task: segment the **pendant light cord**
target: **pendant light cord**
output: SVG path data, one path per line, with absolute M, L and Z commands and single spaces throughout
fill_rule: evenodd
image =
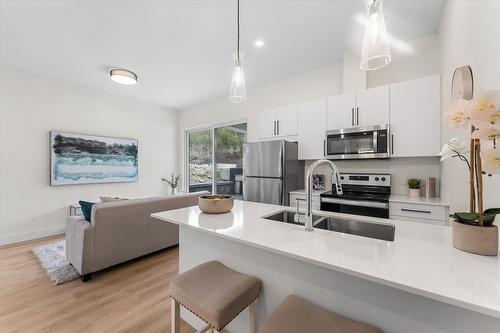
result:
M 240 59 L 240 0 L 237 0 L 237 56 L 238 62 Z

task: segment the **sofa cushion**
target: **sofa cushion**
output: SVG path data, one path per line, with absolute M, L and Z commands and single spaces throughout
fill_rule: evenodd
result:
M 91 222 L 91 214 L 94 203 L 85 201 L 79 201 L 80 207 L 85 220 L 89 222 Z

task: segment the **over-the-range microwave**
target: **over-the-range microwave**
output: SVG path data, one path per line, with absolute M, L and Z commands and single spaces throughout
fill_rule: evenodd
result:
M 390 157 L 390 129 L 389 125 L 384 125 L 380 126 L 360 127 L 327 131 L 325 143 L 325 157 L 329 159 L 368 159 L 372 158 L 381 159 Z

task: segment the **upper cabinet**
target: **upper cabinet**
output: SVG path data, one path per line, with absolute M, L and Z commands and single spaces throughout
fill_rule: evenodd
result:
M 313 100 L 298 104 L 298 159 L 303 160 L 321 159 L 325 156 L 324 151 L 326 124 L 327 98 Z
M 327 101 L 327 130 L 331 130 L 344 128 L 355 127 L 355 106 L 356 98 L 354 93 L 347 93 L 345 94 L 329 97 Z
M 269 110 L 264 112 L 260 112 L 258 116 L 259 120 L 259 135 L 260 139 L 266 139 L 293 136 L 297 136 L 297 105 L 292 105 Z
M 352 93 L 348 93 L 341 95 L 333 96 L 328 98 L 327 111 L 327 130 L 332 130 L 353 127 L 389 124 L 390 120 L 390 101 L 389 86 L 382 86 Z
M 371 126 L 389 124 L 390 122 L 390 101 L 389 86 L 381 86 L 356 92 L 356 108 L 355 110 L 356 126 Z
M 426 77 L 394 84 L 391 85 L 390 102 L 391 109 L 390 116 L 390 121 L 392 137 L 392 157 L 401 157 L 438 156 L 440 149 L 440 75 L 434 75 Z

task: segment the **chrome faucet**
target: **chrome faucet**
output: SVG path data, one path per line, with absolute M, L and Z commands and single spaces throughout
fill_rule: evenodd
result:
M 307 210 L 304 215 L 298 213 L 296 219 L 296 220 L 300 221 L 305 220 L 305 231 L 314 231 L 313 225 L 312 204 L 312 185 L 313 181 L 312 179 L 313 173 L 316 167 L 323 164 L 328 164 L 331 168 L 336 178 L 335 187 L 336 185 L 336 191 L 339 196 L 343 194 L 342 186 L 340 182 L 339 175 L 339 171 L 336 165 L 330 160 L 322 159 L 323 160 L 318 160 L 311 165 L 308 170 L 305 181 L 306 181 L 306 190 Z

